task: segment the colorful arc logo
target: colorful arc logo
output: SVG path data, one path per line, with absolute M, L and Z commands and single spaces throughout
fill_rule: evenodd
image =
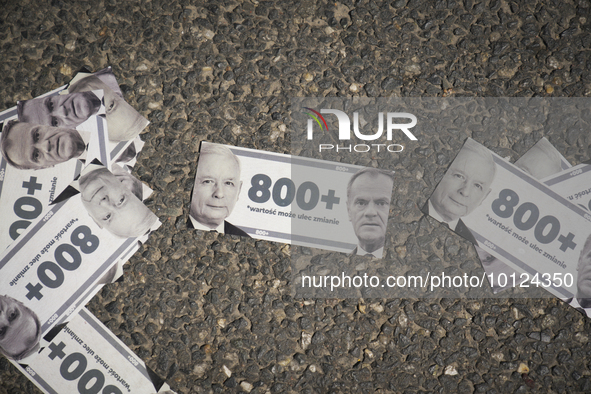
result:
M 313 109 L 307 107 L 303 107 L 306 109 L 314 113 L 314 114 L 307 112 L 307 114 L 313 118 L 318 124 L 321 130 L 322 130 L 322 125 L 320 122 L 321 119 L 325 127 L 326 132 L 328 132 L 328 129 L 327 124 L 323 116 L 318 112 Z M 318 119 L 319 117 L 320 119 L 320 120 Z

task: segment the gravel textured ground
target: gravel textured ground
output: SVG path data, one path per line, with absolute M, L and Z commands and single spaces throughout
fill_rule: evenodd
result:
M 124 1 L 0 0 L 0 107 L 6 108 L 66 83 L 83 66 L 95 71 L 111 64 L 127 100 L 151 121 L 134 174 L 156 191 L 147 203 L 164 224 L 127 264 L 124 281 L 105 287 L 87 307 L 180 394 L 221 392 L 290 393 L 502 393 L 591 392 L 591 321 L 555 299 L 458 300 L 454 299 L 294 299 L 291 295 L 290 246 L 185 229 L 199 143 L 204 140 L 290 154 L 290 135 L 284 126 L 290 117 L 289 98 L 299 96 L 436 97 L 440 96 L 583 97 L 591 95 L 591 5 L 589 0 L 541 1 L 453 0 L 335 1 L 232 1 L 158 0 Z M 432 191 L 463 140 L 449 141 L 443 152 L 437 139 L 426 136 L 399 163 L 407 176 L 398 207 L 408 213 L 404 220 L 390 225 L 397 232 L 390 250 L 416 260 L 430 244 L 447 262 L 477 259 L 472 247 L 440 226 L 422 219 L 418 208 Z M 516 160 L 543 135 L 508 128 L 497 135 L 472 136 L 498 153 Z M 591 133 L 577 128 L 552 134 L 549 139 L 573 164 L 590 158 Z M 4 359 L 0 357 L 0 393 L 38 393 L 37 389 Z M 527 375 L 517 371 L 521 363 L 529 367 Z

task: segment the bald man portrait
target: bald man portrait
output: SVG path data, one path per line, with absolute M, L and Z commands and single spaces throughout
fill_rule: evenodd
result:
M 238 199 L 242 185 L 240 178 L 241 172 L 241 166 L 238 157 L 226 146 L 212 144 L 204 144 L 201 148 L 192 198 L 190 212 L 190 218 L 194 228 L 207 231 L 214 230 L 221 233 L 250 237 L 247 233 L 225 220 L 231 213 Z
M 108 84 L 113 78 L 109 68 L 109 72 L 102 71 L 94 74 L 82 74 L 71 82 L 67 89 L 68 93 L 86 92 L 96 90 L 103 90 L 104 95 L 103 99 L 105 107 L 108 130 L 108 137 L 110 141 L 115 142 L 131 140 L 138 136 L 143 129 L 148 125 L 149 121 L 124 100 L 123 96 L 119 93 L 113 90 Z
M 125 181 L 112 173 L 106 168 L 102 167 L 86 173 L 80 177 L 79 182 L 82 202 L 87 211 L 98 226 L 119 237 L 125 238 L 140 237 L 146 234 L 157 221 L 157 217 L 133 194 L 131 185 L 127 185 Z
M 90 133 L 66 127 L 54 127 L 11 120 L 4 125 L 0 134 L 0 153 L 11 166 L 20 169 L 41 169 L 51 167 L 72 159 L 85 159 Z
M 0 349 L 4 355 L 15 360 L 19 360 L 24 358 L 36 351 L 41 335 L 41 326 L 37 315 L 22 303 L 8 296 L 0 295 Z
M 347 188 L 347 212 L 358 240 L 358 244 L 351 254 L 378 258 L 382 258 L 385 240 L 390 203 L 394 179 L 394 172 L 373 168 L 364 168 L 353 175 L 349 181 Z
M 491 153 L 484 147 L 472 141 L 468 140 L 455 159 L 439 184 L 427 202 L 422 209 L 423 212 L 444 223 L 455 232 L 476 245 L 478 245 L 472 233 L 460 218 L 468 215 L 481 204 L 491 191 L 490 187 L 494 179 L 496 168 Z

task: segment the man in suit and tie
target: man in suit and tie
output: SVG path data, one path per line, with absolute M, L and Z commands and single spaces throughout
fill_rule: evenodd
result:
M 38 349 L 38 345 L 41 334 L 41 325 L 36 314 L 21 302 L 6 295 L 0 295 L 0 350 L 3 354 L 12 359 L 19 360 L 28 356 Z
M 422 211 L 443 223 L 458 234 L 476 245 L 478 245 L 471 231 L 463 222 L 461 218 L 471 213 L 487 197 L 491 190 L 490 186 L 494 178 L 496 170 L 492 156 L 488 150 L 480 145 L 469 141 L 464 146 L 423 208 Z
M 75 158 L 82 160 L 86 158 L 87 145 L 90 138 L 90 133 L 72 128 L 66 128 L 20 122 L 12 120 L 5 124 L 0 135 L 0 153 L 12 167 L 23 169 L 41 169 L 51 167 Z
M 194 228 L 208 231 L 213 230 L 222 233 L 250 237 L 247 233 L 225 220 L 231 213 L 238 199 L 242 185 L 240 178 L 241 169 L 240 162 L 230 149 L 224 146 L 215 144 L 205 144 L 201 147 L 190 210 L 190 219 Z
M 577 292 L 576 297 L 580 306 L 584 308 L 591 308 L 591 235 L 589 235 L 581 251 L 577 267 Z
M 393 183 L 393 172 L 374 168 L 365 168 L 352 175 L 347 187 L 347 207 L 348 215 L 358 239 L 358 245 L 350 254 L 359 255 L 381 258 L 383 254 L 389 209 Z

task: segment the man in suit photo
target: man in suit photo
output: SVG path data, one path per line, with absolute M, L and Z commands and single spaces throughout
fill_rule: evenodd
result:
M 353 175 L 349 181 L 347 188 L 347 207 L 348 215 L 358 240 L 358 245 L 350 254 L 359 255 L 381 258 L 383 254 L 390 202 L 394 179 L 394 172 L 373 168 L 364 168 Z
M 79 131 L 73 128 L 54 127 L 45 125 L 33 124 L 11 120 L 5 124 L 0 135 L 0 152 L 10 166 L 20 169 L 41 169 L 51 167 L 75 158 L 83 160 L 86 155 L 87 145 L 90 138 L 90 133 Z
M 434 192 L 421 211 L 444 223 L 458 234 L 476 245 L 478 245 L 473 235 L 461 219 L 471 213 L 487 197 L 491 190 L 490 186 L 494 178 L 496 170 L 491 153 L 485 148 L 475 143 L 466 143 L 460 151 Z
M 109 81 L 115 79 L 109 68 L 93 74 L 81 75 L 76 77 L 70 84 L 67 89 L 68 93 L 74 93 L 91 91 L 96 90 L 103 90 L 104 95 L 103 100 L 105 108 L 108 128 L 108 137 L 110 141 L 115 142 L 131 140 L 138 136 L 143 129 L 148 125 L 149 121 L 145 118 L 129 104 L 126 102 L 121 94 L 113 90 L 109 85 L 114 86 Z
M 41 326 L 38 318 L 36 314 L 22 303 L 8 296 L 0 295 L 0 351 L 8 357 L 19 360 L 31 354 L 37 349 L 41 334 Z
M 140 237 L 146 234 L 157 221 L 157 217 L 134 195 L 129 187 L 105 167 L 102 167 L 82 174 L 79 181 L 82 204 L 98 226 L 121 238 Z
M 240 178 L 241 166 L 238 157 L 232 153 L 230 149 L 224 146 L 212 144 L 204 144 L 201 148 L 192 198 L 190 212 L 190 218 L 194 228 L 207 231 L 214 230 L 221 233 L 245 236 L 249 237 L 247 233 L 225 220 L 231 213 L 238 199 L 242 185 Z

